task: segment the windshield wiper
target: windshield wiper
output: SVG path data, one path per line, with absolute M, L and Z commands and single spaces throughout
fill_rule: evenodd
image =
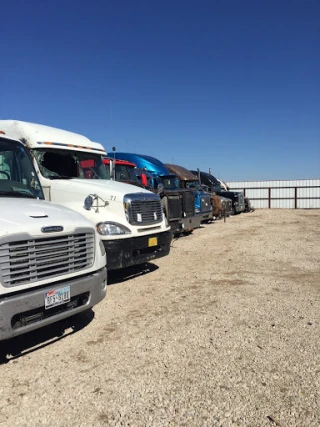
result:
M 47 177 L 52 180 L 63 179 L 71 179 L 75 177 L 73 177 L 62 175 L 57 175 L 53 176 L 54 175 Z
M 0 190 L 0 196 L 18 197 L 33 198 L 37 198 L 37 197 L 27 190 L 21 189 L 17 190 L 13 190 L 9 191 Z

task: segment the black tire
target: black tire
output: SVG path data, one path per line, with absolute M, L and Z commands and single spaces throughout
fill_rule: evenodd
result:
M 1 348 L 0 351 L 0 365 L 4 364 L 8 362 L 7 355 L 7 353 L 6 348 Z M 1 347 L 4 344 L 0 342 Z M 5 344 L 4 347 L 6 347 Z

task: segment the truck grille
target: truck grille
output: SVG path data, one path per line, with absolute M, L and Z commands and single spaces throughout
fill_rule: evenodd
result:
M 149 225 L 159 223 L 161 223 L 163 219 L 163 214 L 161 202 L 160 198 L 156 196 L 154 197 L 139 199 L 130 200 L 129 205 L 128 214 L 129 212 L 129 223 L 133 225 Z
M 183 211 L 185 212 L 186 216 L 187 217 L 195 215 L 195 199 L 194 192 L 192 191 L 186 191 L 182 193 L 183 197 L 182 199 L 183 207 Z
M 210 212 L 211 210 L 211 206 L 210 195 L 208 194 L 203 194 L 205 195 L 201 195 L 201 212 Z
M 0 268 L 2 279 L 2 283 L 6 287 L 28 284 L 38 281 L 75 272 L 91 267 L 94 261 L 94 234 L 90 232 L 78 234 L 17 241 L 0 245 Z
M 167 196 L 168 210 L 168 220 L 177 220 L 181 219 L 181 203 L 180 196 L 178 195 L 169 195 Z
M 228 212 L 232 210 L 232 202 L 231 200 L 223 199 L 222 202 L 222 206 L 223 210 L 226 210 Z

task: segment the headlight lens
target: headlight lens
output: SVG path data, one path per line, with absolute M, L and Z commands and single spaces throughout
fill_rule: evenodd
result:
M 128 228 L 121 224 L 110 222 L 102 222 L 97 224 L 97 230 L 99 234 L 104 236 L 109 235 L 116 235 L 131 234 L 131 232 Z

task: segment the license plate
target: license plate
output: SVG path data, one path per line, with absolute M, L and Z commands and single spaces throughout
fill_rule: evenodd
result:
M 66 286 L 66 287 L 50 291 L 45 293 L 45 309 L 49 309 L 56 306 L 63 304 L 70 301 L 70 286 Z
M 149 238 L 148 241 L 148 245 L 149 247 L 156 246 L 158 245 L 158 241 L 157 237 L 151 237 L 153 238 Z

